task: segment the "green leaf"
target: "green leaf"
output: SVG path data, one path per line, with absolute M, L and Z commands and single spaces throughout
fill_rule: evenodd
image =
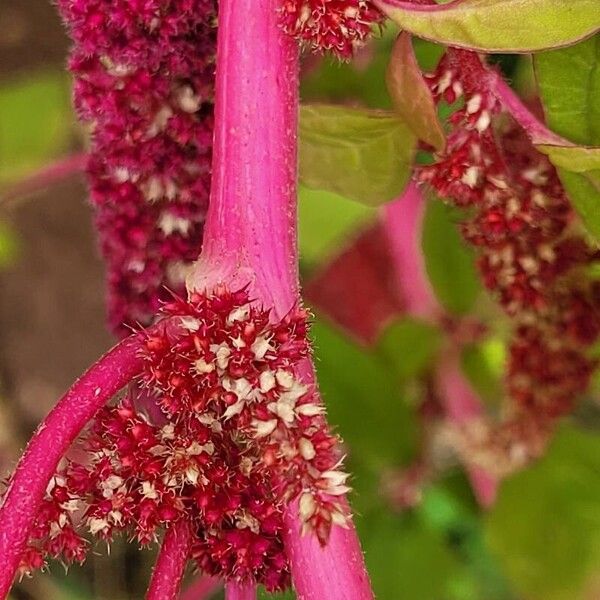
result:
M 385 362 L 374 353 L 364 349 L 318 318 L 312 329 L 315 345 L 316 366 L 319 384 L 331 423 L 337 427 L 349 448 L 352 462 L 377 470 L 386 466 L 396 465 L 413 455 L 416 431 L 412 414 L 403 399 L 401 387 Z
M 537 143 L 537 147 L 548 155 L 551 161 L 558 167 L 561 180 L 590 233 L 600 238 L 600 34 L 571 47 L 541 53 L 534 56 L 534 68 L 548 124 L 552 130 L 580 146 Z
M 377 346 L 377 353 L 388 362 L 399 379 L 404 380 L 416 377 L 424 373 L 432 363 L 441 343 L 441 335 L 436 327 L 424 321 L 407 317 L 393 323 L 384 332 Z
M 411 128 L 417 137 L 439 150 L 445 148 L 445 135 L 437 115 L 437 108 L 430 90 L 424 79 L 413 50 L 411 36 L 406 33 L 401 33 L 394 46 L 391 54 L 386 76 L 387 85 L 396 111 L 400 116 Z
M 446 544 L 443 535 L 425 527 L 416 519 L 393 515 L 388 512 L 378 511 L 370 514 L 358 522 L 368 569 L 376 597 L 386 600 L 400 599 L 415 600 L 448 600 L 474 598 L 460 593 L 464 581 L 464 574 L 458 561 Z
M 600 513 L 597 508 L 600 497 L 600 436 L 566 428 L 558 434 L 545 458 L 533 467 L 507 480 L 502 487 L 498 502 L 487 518 L 486 527 L 487 538 L 493 551 L 502 562 L 510 578 L 525 598 L 532 600 L 571 600 L 598 597 L 591 586 L 598 584 L 597 577 L 600 560 Z
M 547 155 L 555 166 L 564 168 L 572 172 L 583 173 L 595 170 L 600 170 L 600 147 L 572 146 L 559 146 L 548 144 L 538 144 L 536 146 L 539 151 Z M 598 178 L 594 174 L 593 178 Z
M 534 54 L 534 69 L 546 116 L 547 123 L 550 129 L 576 143 L 583 145 L 600 145 L 600 35 L 596 35 L 588 40 L 567 48 Z
M 72 121 L 69 97 L 68 79 L 61 73 L 46 73 L 36 75 L 32 78 L 3 85 L 0 89 L 0 173 L 0 183 L 8 183 L 26 175 L 52 158 L 62 154 L 71 134 L 70 125 Z
M 417 5 L 403 0 L 374 0 L 375 4 L 403 29 L 417 36 L 444 44 L 491 52 L 528 52 L 568 45 L 585 38 L 600 29 L 600 3 L 595 0 L 459 0 L 441 5 Z
M 571 172 L 564 169 L 559 169 L 559 176 L 568 195 L 576 210 L 590 234 L 592 234 L 596 239 L 600 239 L 600 185 L 596 182 L 600 181 L 600 171 L 590 172 L 585 175 Z
M 329 105 L 310 105 L 301 107 L 300 120 L 300 181 L 309 188 L 329 191 L 371 206 L 376 206 L 392 200 L 401 194 L 410 177 L 411 164 L 415 146 L 415 137 L 406 125 L 391 114 L 381 111 L 365 110 Z
M 341 245 L 361 227 L 375 219 L 377 215 L 375 210 L 332 193 L 323 191 L 315 190 L 300 186 L 299 193 L 299 238 L 300 256 L 304 267 L 313 268 L 337 251 Z
M 475 270 L 473 254 L 461 238 L 456 226 L 459 213 L 436 199 L 431 199 L 428 204 L 423 225 L 422 240 L 422 246 L 425 259 L 426 268 L 430 281 L 439 300 L 450 312 L 461 314 L 468 312 L 473 305 L 480 291 L 479 279 Z

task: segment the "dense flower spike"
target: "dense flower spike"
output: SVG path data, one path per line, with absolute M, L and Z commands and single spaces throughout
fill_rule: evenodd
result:
M 130 325 L 149 324 L 165 295 L 165 287 L 182 292 L 186 267 L 199 255 L 210 184 L 215 41 L 215 0 L 59 0 L 59 6 L 75 43 L 69 65 L 76 78 L 74 97 L 80 118 L 91 126 L 92 138 L 88 174 L 102 249 L 108 264 L 109 318 L 113 331 L 127 333 Z
M 569 411 L 577 398 L 588 386 L 595 362 L 586 355 L 586 350 L 600 336 L 600 290 L 585 274 L 585 269 L 594 256 L 579 230 L 568 200 L 554 169 L 545 156 L 538 153 L 511 119 L 486 81 L 487 69 L 475 54 L 459 50 L 449 50 L 429 80 L 434 97 L 451 104 L 459 100 L 463 103 L 450 118 L 452 127 L 446 148 L 433 165 L 420 169 L 420 179 L 432 185 L 442 197 L 472 210 L 463 225 L 464 236 L 479 250 L 479 267 L 486 287 L 491 290 L 514 321 L 513 339 L 510 343 L 507 386 L 515 405 L 511 410 L 517 414 L 508 420 L 503 430 L 492 435 L 482 426 L 472 436 L 481 447 L 497 445 L 514 464 L 499 465 L 497 457 L 489 460 L 488 466 L 509 470 L 539 452 L 555 418 Z M 520 445 L 518 450 L 511 446 L 510 438 Z
M 177 299 L 164 307 L 165 316 L 179 318 L 181 327 L 176 335 L 166 327 L 148 335 L 143 352 L 145 368 L 139 382 L 161 410 L 152 416 L 144 407 L 135 407 L 138 398 L 127 398 L 98 414 L 84 443 L 85 459 L 71 460 L 63 472 L 53 479 L 22 566 L 25 571 L 44 565 L 45 556 L 62 556 L 65 561 L 82 560 L 86 544 L 73 528 L 73 513 L 78 510 L 80 525 L 99 538 L 110 540 L 116 532 L 124 531 L 144 545 L 156 540 L 159 531 L 184 518 L 192 524 L 195 536 L 191 555 L 204 572 L 243 582 L 260 582 L 273 591 L 289 585 L 289 569 L 282 542 L 283 510 L 290 501 L 299 497 L 300 515 L 307 530 L 313 530 L 324 544 L 333 523 L 346 524 L 345 508 L 338 499 L 347 491 L 345 474 L 340 470 L 335 438 L 328 432 L 316 391 L 299 380 L 296 369 L 308 355 L 306 311 L 296 308 L 279 322 L 271 323 L 269 312 L 252 305 L 246 291 L 230 292 L 221 288 L 210 295 L 193 294 L 189 302 Z
M 284 0 L 281 12 L 283 27 L 288 34 L 292 35 L 316 52 L 330 52 L 343 59 L 348 59 L 352 57 L 354 50 L 363 45 L 370 34 L 374 25 L 382 21 L 383 16 L 369 0 Z

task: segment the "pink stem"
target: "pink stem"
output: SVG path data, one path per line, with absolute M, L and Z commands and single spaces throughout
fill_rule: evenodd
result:
M 256 586 L 251 584 L 247 585 L 239 584 L 235 582 L 229 582 L 225 584 L 225 600 L 256 600 Z
M 436 378 L 436 384 L 447 415 L 450 421 L 460 426 L 475 418 L 479 417 L 482 411 L 480 401 L 462 373 L 458 352 L 446 352 L 437 365 Z M 474 493 L 481 506 L 488 507 L 494 503 L 497 493 L 497 480 L 482 468 L 468 465 L 467 469 Z
M 129 337 L 110 350 L 81 377 L 61 399 L 35 432 L 17 466 L 0 509 L 0 598 L 4 598 L 8 593 L 40 504 L 43 500 L 48 482 L 57 469 L 58 463 L 89 420 L 111 397 L 128 383 L 142 368 L 142 360 L 139 356 L 139 349 L 144 337 L 141 333 Z
M 563 146 L 574 146 L 574 144 L 551 131 L 541 122 L 537 118 L 527 107 L 520 98 L 498 72 L 486 69 L 482 64 L 482 69 L 487 71 L 486 75 L 490 83 L 491 88 L 498 99 L 504 107 L 524 130 L 531 139 L 534 144 L 545 144 Z
M 87 154 L 81 153 L 60 159 L 44 167 L 20 181 L 0 195 L 1 201 L 4 203 L 10 202 L 40 191 L 76 173 L 81 172 L 85 169 L 87 158 Z
M 207 600 L 215 591 L 221 587 L 222 583 L 219 579 L 203 575 L 199 575 L 192 584 L 188 586 L 180 596 L 180 600 Z
M 154 569 L 146 597 L 147 600 L 175 600 L 178 596 L 180 586 L 188 559 L 193 538 L 192 528 L 189 522 L 184 519 L 170 526 L 166 533 Z
M 333 527 L 327 546 L 323 549 L 314 535 L 302 536 L 298 534 L 297 511 L 297 506 L 293 505 L 286 515 L 286 530 L 284 539 L 292 567 L 294 586 L 298 600 L 369 600 L 373 599 L 373 595 L 354 527 L 351 522 L 348 528 Z
M 396 273 L 397 285 L 405 304 L 406 310 L 409 314 L 421 318 L 435 320 L 441 314 L 442 310 L 434 294 L 427 275 L 424 258 L 421 249 L 421 231 L 425 208 L 425 199 L 413 180 L 409 185 L 402 196 L 394 201 L 384 206 L 384 227 L 387 234 L 390 249 Z M 410 285 L 405 284 L 410 281 Z
M 223 281 L 233 288 L 248 285 L 253 298 L 264 305 L 273 307 L 274 318 L 282 318 L 298 300 L 298 259 L 296 233 L 297 173 L 298 49 L 294 41 L 282 32 L 278 22 L 279 0 L 221 0 L 219 4 L 215 129 L 211 199 L 205 230 L 202 255 L 188 281 L 189 289 L 208 289 Z M 295 586 L 301 598 L 358 599 L 367 600 L 372 598 L 357 537 L 353 529 L 333 528 L 332 543 L 318 552 L 324 563 L 339 569 L 338 586 L 332 590 L 330 585 L 331 573 L 312 562 L 316 540 L 309 536 L 302 538 L 297 506 L 292 506 L 287 515 L 291 568 Z M 308 382 L 314 380 L 314 369 L 308 360 L 301 373 Z M 312 577 L 307 577 L 306 564 L 311 564 Z
M 249 284 L 253 297 L 274 307 L 279 316 L 285 314 L 297 300 L 298 284 L 296 235 L 297 122 L 298 106 L 298 50 L 294 41 L 281 32 L 278 23 L 279 0 L 220 0 L 219 17 L 215 125 L 211 197 L 204 236 L 203 251 L 197 267 L 187 284 L 196 290 L 210 287 L 221 281 L 227 281 L 229 286 L 238 287 Z
M 435 322 L 442 314 L 442 309 L 435 297 L 427 276 L 420 239 L 425 208 L 425 199 L 413 181 L 402 196 L 384 207 L 384 223 L 397 276 L 397 282 L 406 305 L 407 314 Z M 451 349 L 441 360 L 436 373 L 438 392 L 444 406 L 445 412 L 450 421 L 460 424 L 481 414 L 481 404 L 462 374 L 458 358 L 458 349 Z M 490 506 L 496 497 L 496 480 L 481 469 L 468 467 L 468 473 L 474 493 L 482 506 Z

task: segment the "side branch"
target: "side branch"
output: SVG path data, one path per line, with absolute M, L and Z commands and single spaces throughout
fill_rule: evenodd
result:
M 235 582 L 228 582 L 225 586 L 225 600 L 256 600 L 256 586 L 252 584 L 248 584 L 242 585 Z
M 190 552 L 193 537 L 190 523 L 185 520 L 181 520 L 171 526 L 166 533 L 154 569 L 146 597 L 147 600 L 174 600 L 178 597 L 178 593 Z
M 138 352 L 146 334 L 142 332 L 131 336 L 120 343 L 107 353 L 82 376 L 61 399 L 35 432 L 17 466 L 0 508 L 0 598 L 4 598 L 8 593 L 25 547 L 40 504 L 43 500 L 48 482 L 56 470 L 60 460 L 94 414 L 136 375 L 142 370 L 142 361 Z

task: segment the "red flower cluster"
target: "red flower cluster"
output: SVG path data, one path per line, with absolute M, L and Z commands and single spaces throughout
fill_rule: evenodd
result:
M 47 507 L 38 518 L 38 527 L 23 563 L 23 571 L 41 566 L 46 555 L 82 560 L 86 543 L 73 531 L 73 512 L 92 534 L 108 540 L 117 532 L 125 531 L 144 545 L 154 540 L 160 530 L 181 519 L 189 520 L 196 535 L 191 554 L 203 572 L 244 582 L 257 581 L 273 591 L 289 585 L 289 570 L 282 543 L 283 511 L 291 500 L 299 497 L 300 516 L 307 530 L 314 531 L 323 544 L 327 540 L 332 523 L 345 524 L 347 515 L 338 498 L 347 491 L 346 474 L 338 470 L 340 459 L 336 449 L 337 440 L 328 432 L 317 391 L 299 378 L 309 353 L 306 312 L 297 308 L 276 324 L 269 321 L 269 311 L 252 306 L 246 291 L 231 293 L 221 288 L 211 295 L 193 294 L 189 302 L 177 299 L 165 307 L 164 315 L 180 322 L 176 331 L 166 326 L 147 338 L 143 353 L 146 366 L 139 382 L 147 398 L 125 399 L 114 407 L 106 407 L 96 418 L 85 442 L 85 459 L 70 462 L 49 493 Z
M 185 267 L 198 256 L 210 186 L 215 40 L 215 0 L 59 0 L 59 6 L 75 44 L 69 65 L 76 78 L 74 97 L 80 118 L 91 125 L 92 138 L 88 174 L 102 249 L 108 264 L 109 314 L 111 326 L 116 332 L 128 332 L 128 326 L 149 323 L 158 309 L 165 285 L 176 291 L 182 290 Z
M 374 25 L 382 20 L 383 16 L 375 7 L 370 0 L 284 0 L 281 12 L 283 26 L 286 32 L 295 37 L 314 51 L 319 52 L 331 52 L 344 60 L 352 57 L 354 50 L 363 45 L 365 41 L 370 34 Z
M 450 116 L 451 129 L 445 150 L 437 156 L 434 164 L 421 169 L 419 178 L 434 187 L 440 195 L 459 206 L 471 208 L 463 227 L 464 236 L 479 250 L 479 268 L 487 288 L 491 290 L 514 321 L 514 333 L 510 346 L 507 385 L 520 417 L 536 422 L 538 434 L 558 416 L 570 410 L 575 400 L 587 388 L 595 363 L 586 354 L 586 349 L 600 336 L 600 289 L 584 274 L 593 254 L 579 230 L 568 200 L 553 167 L 544 155 L 537 152 L 500 104 L 486 78 L 489 72 L 476 55 L 467 51 L 449 50 L 429 80 L 435 99 L 451 104 L 461 99 L 463 105 Z

